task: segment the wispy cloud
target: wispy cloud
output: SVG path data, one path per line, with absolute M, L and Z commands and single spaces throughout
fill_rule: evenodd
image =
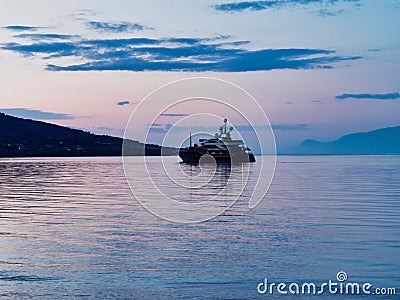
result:
M 42 27 L 35 26 L 19 25 L 10 25 L 6 26 L 3 26 L 2 28 L 13 31 L 37 31 L 39 29 L 44 28 Z
M 93 127 L 92 130 L 94 133 L 99 134 L 104 134 L 109 135 L 122 137 L 124 133 L 124 129 L 118 128 L 113 128 L 105 126 L 100 126 L 98 127 Z M 86 128 L 85 130 L 87 130 Z
M 96 30 L 102 32 L 118 33 L 125 32 L 141 31 L 147 29 L 151 29 L 151 28 L 144 25 L 138 23 L 124 22 L 108 22 L 88 21 L 90 22 L 86 22 L 87 27 L 90 29 Z
M 264 71 L 278 69 L 300 69 L 333 68 L 333 64 L 342 61 L 361 59 L 361 56 L 339 56 L 332 50 L 302 48 L 249 50 L 244 48 L 250 41 L 226 41 L 231 37 L 200 38 L 172 37 L 159 39 L 149 38 L 103 39 L 92 39 L 76 38 L 72 40 L 57 40 L 35 41 L 28 43 L 11 42 L 1 45 L 2 49 L 20 53 L 25 56 L 32 56 L 37 55 L 47 60 L 55 58 L 77 58 L 83 62 L 79 64 L 59 65 L 49 63 L 46 69 L 52 71 L 92 71 L 115 70 L 138 71 L 170 71 L 201 72 L 205 71 L 230 72 Z
M 325 9 L 321 9 L 316 12 L 319 16 L 328 17 L 338 16 L 344 12 L 344 9 L 334 10 L 323 8 Z
M 117 102 L 117 105 L 122 106 L 130 104 L 130 101 L 124 100 L 126 101 L 121 101 Z
M 309 124 L 305 124 L 301 123 L 302 124 L 272 124 L 271 126 L 273 130 L 290 131 L 299 131 L 310 130 L 311 128 Z M 254 131 L 255 128 L 261 130 L 266 129 L 268 128 L 256 125 L 254 126 L 244 125 L 239 125 L 234 127 L 239 131 Z
M 336 96 L 335 98 L 340 100 L 349 99 L 366 99 L 385 100 L 395 100 L 400 98 L 400 93 L 396 92 L 392 92 L 394 93 L 374 94 L 367 93 L 359 94 L 351 94 L 347 93 L 340 95 Z
M 324 103 L 320 100 L 312 100 L 311 102 L 313 103 L 322 104 Z
M 90 17 L 93 17 L 97 15 L 97 12 L 93 10 L 89 9 L 80 9 L 82 10 L 78 10 L 69 16 L 78 21 L 85 20 L 86 20 Z
M 274 124 L 273 126 L 272 124 L 272 129 L 276 130 L 289 131 L 299 131 L 310 130 L 311 128 L 309 124 Z
M 164 113 L 159 115 L 162 116 L 173 117 L 188 116 L 188 114 L 178 113 Z
M 160 134 L 167 133 L 173 126 L 173 125 L 169 123 L 162 125 L 164 124 L 153 123 L 155 124 L 150 124 L 152 125 L 148 127 L 149 133 L 155 133 Z M 175 126 L 174 129 L 179 129 L 180 127 Z
M 314 5 L 312 4 L 324 5 L 328 4 L 330 5 L 335 4 L 341 2 L 348 2 L 359 3 L 359 0 L 272 0 L 268 1 L 253 1 L 231 2 L 227 3 L 217 4 L 213 6 L 215 10 L 225 12 L 236 13 L 234 12 L 253 11 L 257 11 L 269 9 L 280 9 L 286 7 L 303 6 Z
M 278 6 L 278 1 L 245 1 L 243 2 L 234 2 L 221 4 L 217 4 L 213 6 L 215 10 L 225 12 L 240 12 L 248 10 L 249 11 L 254 11 L 265 10 L 265 9 Z M 281 3 L 280 6 L 282 5 Z
M 154 123 L 149 126 L 149 130 L 153 133 L 164 133 L 168 131 L 172 126 L 175 132 L 207 132 L 211 133 L 215 131 L 218 127 L 212 126 L 200 126 L 194 125 L 189 127 L 181 126 L 174 126 L 168 123 L 164 124 Z M 271 125 L 273 130 L 284 131 L 304 131 L 311 130 L 311 126 L 308 124 L 301 123 L 299 124 L 275 124 Z M 254 132 L 255 129 L 260 130 L 270 130 L 266 127 L 257 125 L 252 126 L 248 125 L 234 125 L 234 130 L 240 133 L 244 134 L 250 132 Z
M 75 119 L 76 117 L 72 115 L 68 114 L 49 112 L 39 110 L 24 108 L 0 108 L 0 112 L 13 116 L 18 117 L 37 120 L 68 120 Z
M 113 128 L 101 126 L 102 127 L 97 127 L 94 129 L 100 130 L 111 131 L 115 130 Z
M 18 38 L 34 40 L 47 40 L 45 41 L 52 40 L 67 40 L 80 37 L 77 35 L 58 34 L 50 33 L 31 33 L 27 34 L 18 34 L 13 36 L 17 38 Z

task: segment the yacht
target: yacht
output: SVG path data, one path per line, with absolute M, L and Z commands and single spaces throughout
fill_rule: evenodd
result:
M 227 119 L 224 119 L 224 125 L 219 128 L 220 132 L 215 134 L 214 138 L 204 139 L 199 139 L 198 144 L 196 142 L 192 147 L 192 138 L 190 134 L 190 146 L 188 147 L 179 149 L 179 155 L 183 162 L 184 163 L 197 164 L 201 161 L 207 162 L 228 163 L 255 162 L 255 156 L 245 144 L 243 140 L 233 139 L 231 137 L 231 133 L 234 129 L 231 125 L 228 129 Z

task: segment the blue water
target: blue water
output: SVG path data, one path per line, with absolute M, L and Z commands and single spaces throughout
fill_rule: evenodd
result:
M 324 282 L 336 279 L 337 272 L 345 270 L 351 282 L 370 282 L 375 287 L 397 287 L 397 296 L 371 297 L 375 299 L 400 299 L 400 158 L 396 156 L 343 156 L 339 157 L 279 157 L 275 176 L 268 195 L 257 208 L 250 210 L 246 207 L 251 193 L 245 191 L 237 203 L 222 215 L 210 221 L 188 225 L 167 222 L 149 213 L 133 197 L 126 182 L 120 158 L 16 159 L 4 159 L 0 161 L 0 298 L 9 299 L 268 299 L 309 299 L 309 296 L 290 296 L 258 295 L 256 285 L 266 277 L 273 282 Z M 327 293 L 314 298 L 359 299 L 363 296 L 338 295 L 332 296 Z M 150 165 L 155 171 L 160 165 L 159 158 L 150 158 Z M 162 184 L 166 179 L 161 172 L 155 180 Z M 136 176 L 139 183 L 143 178 Z

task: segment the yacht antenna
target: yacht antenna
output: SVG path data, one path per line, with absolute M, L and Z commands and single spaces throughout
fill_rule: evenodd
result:
M 224 134 L 228 133 L 227 132 L 227 120 L 225 117 L 224 122 Z

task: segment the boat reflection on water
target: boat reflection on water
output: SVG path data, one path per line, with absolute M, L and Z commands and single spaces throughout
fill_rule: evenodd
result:
M 242 197 L 244 193 L 249 194 L 253 185 L 250 177 L 256 168 L 257 164 L 243 163 L 239 164 L 207 163 L 200 160 L 198 164 L 187 164 L 179 163 L 179 157 L 144 157 L 140 159 L 130 158 L 125 162 L 125 168 L 129 168 L 130 172 L 126 172 L 127 178 L 134 196 L 143 206 L 154 214 L 162 218 L 173 222 L 190 223 L 199 222 L 216 217 L 224 212 Z
M 184 163 L 180 164 L 182 171 L 190 177 L 195 178 L 203 172 L 208 175 L 212 175 L 211 181 L 223 185 L 227 183 L 231 175 L 232 168 L 232 164 L 226 163 L 222 163 L 214 164 L 209 161 L 201 163 L 197 164 L 188 164 Z M 239 169 L 242 170 L 242 165 L 234 164 L 233 167 L 234 170 L 239 171 Z M 243 176 L 243 174 L 239 174 L 239 172 L 236 172 L 236 174 Z
M 183 172 L 189 179 L 191 186 L 186 197 L 180 201 L 200 202 L 212 199 L 216 201 L 227 202 L 239 198 L 242 194 L 248 180 L 250 170 L 253 167 L 247 163 L 239 163 L 235 164 L 227 163 L 210 163 L 210 161 L 203 161 L 201 159 L 199 164 L 189 164 L 181 163 L 180 167 Z

